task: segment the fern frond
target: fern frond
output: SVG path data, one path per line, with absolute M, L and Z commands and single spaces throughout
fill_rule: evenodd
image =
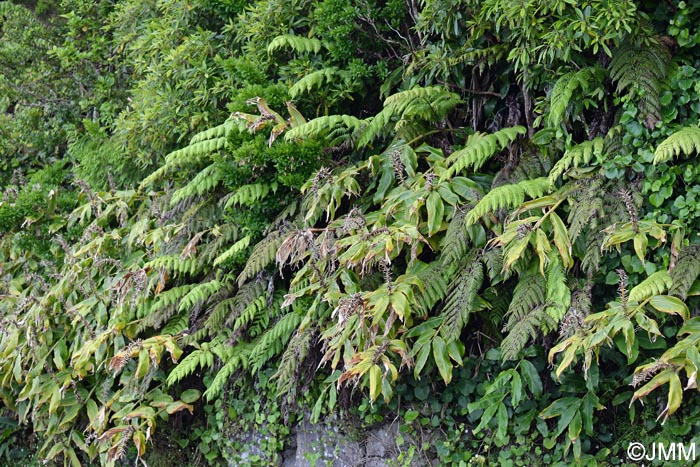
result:
M 184 331 L 188 329 L 189 327 L 190 314 L 186 312 L 183 312 L 170 319 L 164 328 L 159 332 L 163 335 L 175 335 Z
M 610 76 L 617 84 L 617 92 L 621 94 L 625 91 L 634 92 L 639 101 L 640 113 L 647 128 L 652 129 L 661 118 L 661 106 L 659 102 L 659 96 L 661 89 L 661 84 L 666 74 L 671 58 L 670 50 L 661 42 L 657 41 L 649 43 L 637 45 L 630 42 L 622 45 L 615 53 L 610 63 Z
M 549 180 L 551 184 L 555 183 L 562 174 L 572 167 L 578 167 L 582 164 L 588 164 L 594 158 L 601 159 L 604 147 L 604 138 L 597 137 L 595 139 L 578 144 L 568 149 L 560 160 L 556 162 L 549 174 Z
M 550 96 L 550 109 L 547 118 L 547 126 L 552 127 L 556 127 L 563 123 L 566 111 L 575 91 L 580 88 L 584 93 L 589 89 L 591 85 L 601 74 L 601 70 L 595 67 L 587 67 L 582 69 L 573 71 L 565 74 L 559 78 L 553 87 Z
M 526 195 L 532 198 L 537 198 L 543 196 L 550 188 L 550 183 L 546 177 L 541 177 L 533 180 L 525 180 L 516 184 L 504 185 L 495 188 L 486 194 L 467 215 L 466 220 L 466 225 L 471 225 L 475 223 L 482 217 L 491 212 L 506 208 L 513 208 L 523 204 Z
M 526 133 L 526 129 L 520 125 L 515 127 L 505 128 L 491 134 L 477 132 L 469 136 L 464 148 L 454 152 L 446 159 L 446 163 L 449 167 L 443 178 L 450 178 L 455 174 L 463 171 L 468 168 L 478 171 L 489 158 L 506 147 L 510 143 L 515 140 L 518 136 Z
M 593 233 L 589 232 L 586 244 L 586 251 L 582 263 L 582 269 L 588 274 L 594 274 L 600 269 L 601 255 L 601 250 L 604 238 L 602 234 L 598 232 Z
M 478 292 L 482 285 L 483 281 L 483 265 L 477 258 L 462 269 L 450 286 L 448 297 L 445 303 L 441 314 L 444 318 L 441 328 L 441 332 L 446 341 L 453 341 L 458 339 L 471 314 L 481 308 L 483 302 L 478 299 Z
M 567 277 L 559 256 L 554 252 L 550 257 L 550 261 L 546 271 L 546 313 L 551 317 L 551 323 L 548 319 L 541 328 L 545 333 L 554 330 L 566 313 L 571 303 L 571 292 L 567 285 Z M 553 322 L 555 327 L 548 327 Z
M 174 192 L 169 203 L 171 207 L 175 205 L 184 199 L 193 196 L 201 196 L 206 193 L 210 192 L 216 188 L 221 180 L 223 175 L 220 170 L 218 170 L 216 164 L 211 164 L 197 174 L 188 184 Z
M 217 266 L 225 262 L 247 248 L 250 242 L 251 236 L 249 235 L 235 243 L 215 259 L 213 265 Z
M 267 53 L 270 54 L 279 49 L 288 48 L 299 53 L 318 53 L 321 49 L 323 44 L 319 39 L 300 36 L 289 34 L 284 34 L 276 37 L 267 45 Z
M 335 67 L 330 67 L 317 70 L 306 75 L 294 84 L 289 90 L 289 95 L 293 99 L 306 92 L 310 92 L 315 88 L 321 87 L 325 83 L 331 83 L 338 74 L 338 69 Z
M 191 138 L 190 145 L 208 140 L 218 139 L 228 137 L 235 130 L 239 132 L 245 131 L 245 126 L 240 119 L 233 118 L 229 118 L 222 124 L 198 133 Z
M 192 258 L 183 259 L 179 254 L 175 255 L 165 255 L 157 257 L 143 265 L 145 269 L 160 270 L 161 268 L 171 273 L 175 273 L 181 275 L 186 275 L 184 274 L 193 275 L 197 270 L 197 263 L 196 259 Z
M 628 302 L 640 302 L 655 295 L 659 295 L 662 294 L 672 286 L 673 282 L 671 277 L 667 271 L 663 270 L 654 273 L 633 288 L 629 293 Z
M 157 170 L 143 180 L 140 185 L 142 189 L 151 185 L 169 173 L 180 168 L 188 166 L 194 166 L 200 164 L 210 156 L 225 147 L 227 140 L 226 136 L 194 143 L 170 153 L 166 158 L 164 164 Z
M 232 242 L 238 241 L 238 226 L 232 223 L 212 227 L 208 241 L 200 245 L 197 257 L 198 261 L 199 267 L 205 267 L 212 264 L 214 260 L 220 256 L 222 251 Z
M 546 313 L 543 305 L 539 305 L 531 309 L 516 322 L 512 323 L 508 335 L 501 341 L 501 351 L 503 360 L 514 360 L 518 358 L 518 354 L 523 350 L 530 340 L 537 338 L 542 327 L 552 328 L 556 327 L 556 322 Z
M 265 295 L 266 287 L 263 280 L 246 283 L 239 289 L 235 296 L 225 299 L 216 304 L 212 310 L 205 323 L 205 328 L 212 333 L 218 333 L 225 324 L 238 318 L 245 309 L 258 298 Z
M 300 386 L 300 381 L 298 377 L 299 371 L 307 357 L 314 341 L 314 328 L 307 326 L 301 326 L 292 336 L 282 355 L 278 368 L 273 378 L 277 383 L 277 391 L 280 396 L 289 396 L 293 397 L 296 393 L 296 389 Z
M 256 275 L 269 265 L 274 263 L 277 251 L 284 241 L 285 237 L 281 231 L 273 231 L 265 238 L 256 244 L 245 266 L 238 277 L 238 283 L 241 285 L 248 280 Z
M 680 251 L 678 261 L 675 267 L 670 274 L 672 280 L 672 284 L 669 288 L 669 293 L 685 300 L 693 283 L 700 274 L 700 245 L 691 245 L 684 248 Z
M 366 122 L 350 115 L 332 115 L 330 116 L 324 116 L 313 119 L 287 131 L 284 136 L 286 141 L 303 140 L 312 138 L 332 133 L 341 129 L 347 130 L 350 134 L 355 131 L 359 130 Z
M 687 156 L 696 153 L 700 153 L 700 127 L 694 126 L 689 126 L 681 129 L 671 135 L 662 142 L 655 150 L 653 163 L 658 164 L 670 160 L 683 154 Z
M 227 210 L 236 205 L 247 206 L 252 206 L 258 203 L 268 195 L 270 191 L 276 192 L 277 188 L 277 182 L 272 182 L 270 183 L 257 183 L 244 185 L 236 189 L 230 196 L 225 199 L 224 209 Z
M 224 284 L 218 280 L 214 279 L 197 285 L 193 288 L 183 297 L 178 306 L 178 311 L 187 311 L 194 307 L 195 305 L 204 303 L 209 297 L 217 292 Z
M 547 279 L 536 271 L 529 271 L 523 276 L 521 276 L 514 290 L 512 299 L 506 315 L 508 319 L 503 331 L 511 331 L 517 323 L 523 319 L 534 309 L 541 306 L 543 312 L 547 299 Z
M 301 321 L 301 316 L 295 312 L 290 312 L 285 315 L 270 329 L 262 335 L 251 352 L 249 359 L 250 361 L 250 371 L 255 374 L 271 359 L 277 355 L 282 351 Z
M 442 242 L 442 249 L 441 262 L 444 267 L 460 262 L 465 256 L 469 250 L 469 237 L 466 224 L 466 213 L 460 209 L 458 209 L 449 224 L 444 238 Z
M 442 300 L 446 297 L 448 290 L 448 285 L 441 271 L 442 267 L 435 262 L 431 262 L 417 272 L 416 275 L 423 285 L 423 289 L 419 289 L 414 292 L 415 301 L 418 307 L 414 312 L 417 316 L 422 317 L 427 316 L 428 314 L 438 302 Z
M 358 146 L 363 147 L 368 145 L 384 132 L 396 129 L 396 125 L 389 129 L 389 124 L 396 116 L 400 121 L 405 120 L 401 125 L 405 125 L 405 121 L 418 119 L 430 121 L 438 121 L 443 119 L 448 112 L 461 102 L 461 98 L 457 95 L 440 86 L 418 87 L 391 95 L 385 100 L 383 110 L 373 117 L 367 120 L 368 123 L 358 141 Z
M 595 228 L 594 219 L 604 214 L 604 202 L 602 197 L 605 193 L 603 180 L 600 178 L 595 178 L 588 182 L 581 182 L 577 190 L 574 191 L 570 205 L 570 209 L 567 221 L 569 225 L 569 234 L 572 244 L 588 228 Z
M 230 348 L 228 352 L 227 358 L 221 369 L 217 373 L 207 389 L 204 393 L 204 396 L 209 402 L 219 395 L 235 371 L 248 368 L 248 359 L 254 345 L 247 343 L 242 343 Z

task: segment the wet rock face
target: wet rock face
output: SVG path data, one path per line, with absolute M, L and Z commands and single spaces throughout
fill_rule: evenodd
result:
M 350 433 L 343 430 L 342 422 L 335 420 L 330 420 L 317 424 L 311 424 L 305 421 L 296 426 L 291 433 L 289 446 L 282 454 L 282 467 L 391 467 L 401 465 L 397 461 L 400 451 L 396 444 L 396 438 L 398 434 L 398 425 L 387 424 L 363 431 Z M 426 464 L 413 461 L 410 466 L 422 466 Z

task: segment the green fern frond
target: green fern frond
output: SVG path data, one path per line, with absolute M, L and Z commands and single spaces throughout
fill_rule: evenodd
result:
M 455 174 L 461 172 L 469 167 L 474 171 L 478 171 L 489 158 L 506 147 L 510 143 L 515 140 L 518 136 L 526 133 L 526 129 L 520 125 L 515 127 L 505 128 L 491 134 L 477 132 L 469 136 L 464 148 L 454 152 L 445 160 L 449 167 L 445 174 L 442 178 L 450 178 Z
M 545 333 L 554 330 L 554 327 L 548 327 L 552 322 L 557 326 L 569 308 L 571 301 L 571 292 L 567 285 L 567 276 L 558 254 L 554 253 L 550 257 L 550 261 L 546 271 L 546 313 L 551 317 L 551 321 L 547 320 L 543 324 L 542 329 Z
M 659 96 L 661 89 L 661 83 L 665 77 L 671 58 L 670 51 L 663 43 L 657 41 L 649 43 L 637 45 L 630 42 L 622 45 L 615 53 L 610 63 L 610 76 L 617 84 L 617 92 L 621 94 L 626 91 L 634 93 L 639 102 L 640 114 L 647 128 L 652 129 L 661 118 L 661 106 L 659 100 Z
M 682 154 L 687 156 L 696 153 L 700 153 L 700 127 L 694 126 L 689 126 L 681 129 L 671 135 L 662 142 L 655 150 L 653 163 L 658 164 L 672 159 Z
M 594 274 L 600 269 L 601 257 L 601 251 L 604 237 L 600 232 L 591 233 L 588 236 L 586 244 L 586 249 L 584 257 L 582 261 L 582 269 L 588 274 Z
M 588 228 L 595 228 L 594 220 L 598 217 L 603 215 L 604 211 L 604 201 L 602 197 L 605 192 L 603 179 L 597 177 L 588 181 L 582 181 L 572 195 L 573 200 L 570 204 L 570 209 L 567 221 L 569 225 L 569 236 L 572 243 Z
M 278 368 L 273 378 L 277 383 L 277 393 L 281 396 L 295 396 L 297 387 L 301 386 L 298 376 L 299 371 L 307 357 L 314 341 L 314 328 L 302 325 L 292 336 L 282 355 Z
M 190 145 L 170 153 L 161 167 L 143 180 L 140 185 L 142 189 L 151 185 L 169 173 L 180 168 L 188 166 L 194 166 L 200 164 L 216 152 L 226 147 L 227 137 L 222 137 L 214 139 L 201 141 Z
M 180 255 L 164 255 L 153 259 L 145 264 L 143 269 L 149 269 L 156 270 L 165 269 L 166 271 L 180 275 L 193 275 L 197 270 L 197 260 L 193 258 L 182 259 Z
M 477 258 L 462 269 L 450 286 L 448 295 L 441 314 L 444 318 L 441 328 L 441 333 L 447 342 L 459 339 L 462 330 L 467 323 L 471 314 L 482 307 L 482 301 L 478 299 L 478 292 L 483 283 L 483 265 Z
M 553 87 L 550 96 L 550 108 L 547 117 L 547 126 L 552 127 L 557 127 L 564 122 L 564 116 L 575 91 L 580 88 L 584 93 L 590 88 L 592 83 L 600 80 L 601 70 L 595 67 L 587 67 L 582 69 L 569 72 L 560 77 Z
M 235 296 L 223 300 L 216 304 L 212 310 L 205 323 L 205 327 L 212 333 L 218 333 L 225 324 L 238 318 L 245 309 L 258 298 L 262 296 L 266 293 L 266 286 L 262 280 L 245 283 L 238 291 Z
M 298 53 L 318 53 L 321 49 L 323 44 L 319 39 L 300 36 L 289 34 L 284 34 L 276 37 L 267 45 L 267 53 L 270 54 L 279 49 L 288 48 Z
M 467 215 L 466 220 L 466 225 L 471 225 L 475 223 L 482 217 L 491 212 L 506 208 L 513 208 L 522 205 L 526 195 L 533 199 L 543 196 L 550 188 L 550 183 L 546 177 L 542 177 L 532 180 L 525 180 L 516 184 L 504 185 L 495 188 L 486 194 Z
M 285 315 L 270 329 L 262 335 L 251 352 L 249 359 L 250 361 L 250 371 L 255 374 L 271 359 L 279 354 L 284 348 L 294 332 L 298 327 L 301 321 L 301 316 L 295 312 L 290 312 Z
M 161 335 L 175 335 L 189 329 L 189 325 L 190 313 L 184 312 L 177 315 L 170 319 L 165 327 L 161 331 Z
M 230 196 L 225 199 L 224 209 L 227 210 L 237 205 L 246 206 L 252 206 L 258 203 L 267 196 L 271 192 L 269 191 L 276 192 L 278 184 L 275 181 L 270 183 L 257 183 L 244 185 L 236 189 Z
M 516 322 L 513 322 L 508 334 L 501 342 L 501 351 L 503 360 L 513 360 L 517 359 L 519 354 L 525 347 L 529 341 L 537 338 L 542 327 L 552 328 L 556 327 L 556 322 L 546 313 L 544 305 L 540 305 L 531 309 Z
M 547 301 L 547 279 L 536 271 L 530 271 L 521 276 L 514 290 L 512 299 L 506 315 L 508 320 L 503 330 L 509 332 L 534 309 L 541 306 L 543 311 Z
M 457 95 L 440 86 L 431 87 L 418 87 L 391 95 L 385 100 L 383 110 L 373 117 L 367 120 L 368 123 L 358 141 L 358 146 L 363 147 L 368 145 L 380 135 L 388 131 L 396 130 L 396 126 L 390 129 L 389 124 L 395 117 L 400 121 L 412 120 L 417 119 L 429 121 L 438 121 L 443 119 L 445 115 L 461 102 L 461 98 Z
M 225 262 L 247 248 L 250 243 L 251 237 L 252 236 L 248 235 L 235 243 L 215 259 L 213 265 L 217 266 Z
M 482 261 L 486 269 L 487 274 L 490 281 L 494 281 L 500 275 L 503 270 L 504 259 L 503 254 L 503 248 L 493 248 L 483 253 L 482 257 Z
M 670 274 L 672 280 L 672 284 L 669 288 L 669 293 L 678 297 L 684 300 L 686 299 L 693 283 L 697 279 L 700 274 L 700 245 L 691 245 L 684 248 L 680 251 L 678 261 L 675 267 Z
M 265 238 L 256 244 L 245 266 L 238 277 L 238 282 L 240 286 L 245 282 L 259 273 L 269 265 L 275 262 L 277 251 L 284 241 L 286 236 L 281 231 L 273 231 Z
M 441 271 L 442 268 L 435 262 L 431 262 L 416 272 L 416 275 L 423 285 L 422 289 L 419 289 L 414 292 L 415 301 L 418 307 L 414 312 L 417 316 L 422 317 L 427 316 L 436 304 L 446 297 L 448 290 L 448 285 Z
M 455 215 L 449 224 L 444 238 L 442 242 L 442 249 L 441 262 L 444 268 L 450 265 L 459 263 L 465 256 L 470 249 L 469 244 L 470 240 L 465 221 L 466 217 L 466 213 L 460 209 L 456 211 Z
M 197 255 L 199 267 L 205 267 L 212 264 L 214 260 L 220 256 L 222 251 L 225 251 L 227 245 L 238 240 L 238 236 L 239 230 L 237 225 L 230 223 L 228 224 L 214 226 L 211 230 L 208 241 L 199 245 L 199 250 Z
M 654 273 L 633 288 L 629 293 L 628 302 L 640 302 L 655 295 L 659 295 L 662 294 L 672 286 L 673 282 L 671 277 L 667 271 L 663 270 Z
M 310 92 L 315 88 L 321 87 L 326 83 L 331 83 L 336 77 L 338 73 L 338 69 L 335 67 L 330 67 L 317 70 L 306 75 L 298 81 L 290 88 L 289 93 L 290 97 L 293 99 L 304 93 Z
M 254 346 L 248 343 L 242 343 L 230 348 L 225 362 L 222 367 L 217 373 L 207 389 L 204 393 L 205 398 L 210 401 L 219 396 L 233 374 L 240 369 L 247 369 L 249 356 Z
M 218 186 L 223 174 L 217 168 L 217 164 L 211 164 L 197 174 L 188 184 L 174 192 L 170 202 L 171 207 L 175 205 L 186 198 L 194 196 L 199 196 L 212 191 Z
M 271 297 L 268 293 L 264 295 L 265 301 L 265 305 L 264 309 L 258 311 L 253 315 L 253 319 L 247 329 L 248 336 L 254 337 L 264 333 L 269 327 L 270 323 L 283 314 L 284 311 L 281 306 L 285 299 L 285 294 L 283 290 L 277 289 Z
M 578 167 L 583 164 L 589 164 L 593 158 L 601 159 L 604 147 L 604 138 L 597 137 L 592 140 L 578 144 L 568 149 L 560 160 L 556 162 L 549 174 L 549 180 L 551 184 L 554 184 L 560 176 L 572 167 Z
M 222 124 L 198 133 L 191 138 L 190 145 L 208 140 L 218 139 L 227 137 L 235 130 L 239 132 L 242 132 L 246 130 L 245 126 L 240 119 L 233 118 L 229 118 Z
M 353 116 L 347 115 L 332 115 L 319 117 L 311 120 L 287 131 L 284 136 L 286 141 L 304 140 L 332 133 L 341 129 L 347 130 L 344 134 L 349 134 L 360 129 L 365 124 L 364 120 L 361 120 Z
M 179 304 L 178 309 L 180 311 L 187 311 L 194 307 L 195 305 L 204 303 L 209 297 L 219 291 L 224 284 L 218 280 L 215 279 L 210 281 L 198 284 L 189 291 L 182 299 Z

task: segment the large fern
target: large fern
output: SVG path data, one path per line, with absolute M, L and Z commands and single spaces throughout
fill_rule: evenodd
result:
M 671 135 L 658 145 L 654 154 L 654 164 L 658 164 L 669 160 L 682 154 L 687 156 L 696 153 L 700 153 L 700 127 L 694 126 L 690 126 L 681 129 Z
M 526 128 L 519 126 L 504 128 L 492 134 L 486 134 L 477 132 L 471 135 L 466 142 L 465 147 L 451 154 L 446 160 L 449 167 L 443 178 L 448 178 L 468 168 L 477 171 L 481 168 L 486 161 L 497 152 L 503 149 L 511 142 L 515 140 L 518 136 L 526 133 Z
M 489 213 L 506 208 L 513 208 L 522 205 L 525 200 L 525 196 L 532 198 L 537 198 L 543 196 L 550 188 L 550 184 L 547 177 L 542 177 L 532 180 L 525 180 L 516 184 L 499 186 L 487 193 L 474 207 L 467 215 L 466 220 L 467 225 L 475 224 L 479 219 Z

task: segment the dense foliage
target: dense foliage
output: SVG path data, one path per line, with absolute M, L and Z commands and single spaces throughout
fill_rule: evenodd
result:
M 308 415 L 315 420 L 337 411 L 371 424 L 392 413 L 401 419 L 400 462 L 407 466 L 421 449 L 442 465 L 623 465 L 628 441 L 698 442 L 697 374 L 700 367 L 700 210 L 699 206 L 700 98 L 700 8 L 691 2 L 528 0 L 323 1 L 145 0 L 0 2 L 0 402 L 0 457 L 78 466 L 146 461 L 157 466 L 167 437 L 185 449 L 181 463 L 222 466 L 224 460 L 257 465 L 275 465 L 291 423 Z M 267 443 L 243 462 L 245 429 L 264 434 Z

